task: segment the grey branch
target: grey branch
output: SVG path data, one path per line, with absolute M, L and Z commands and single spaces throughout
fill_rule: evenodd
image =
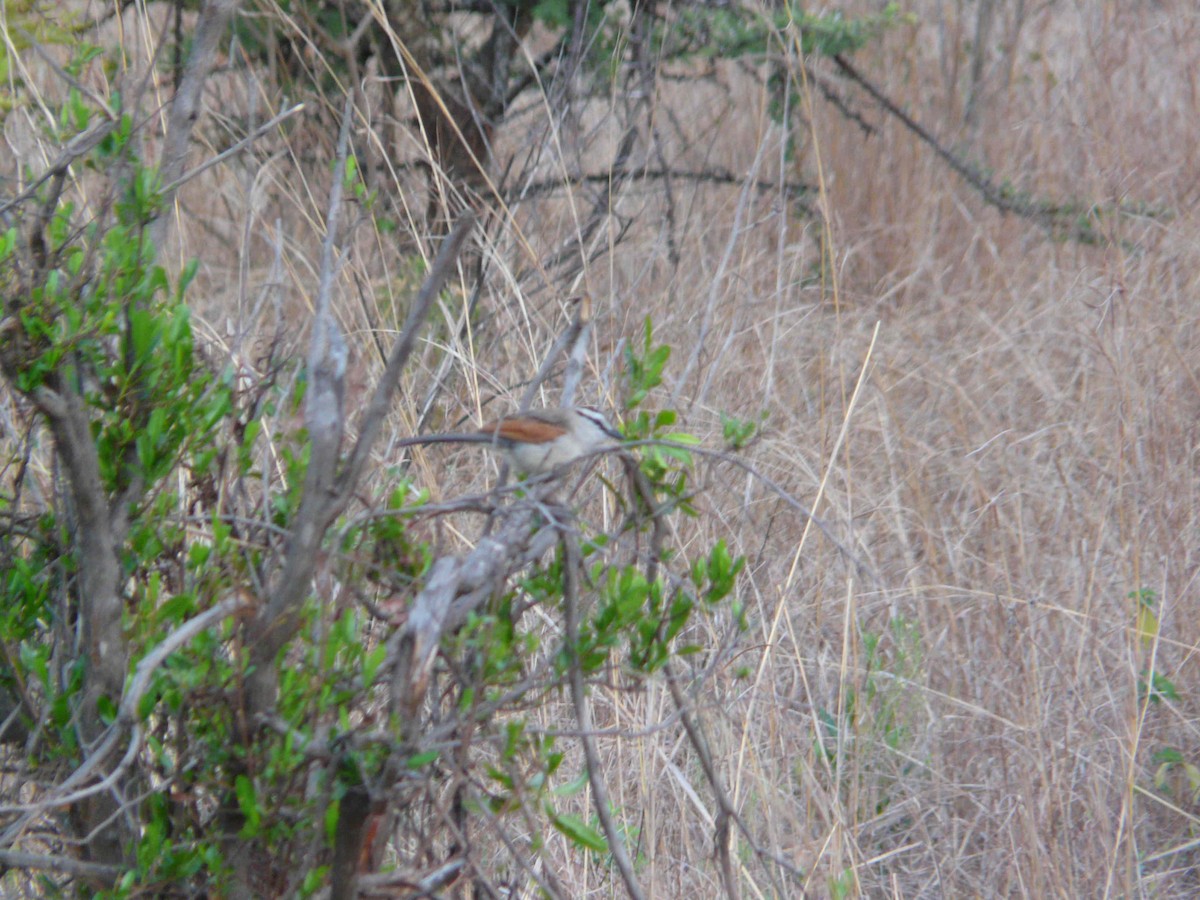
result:
M 584 751 L 589 782 L 593 793 L 593 805 L 607 839 L 609 849 L 630 897 L 639 900 L 645 897 L 619 830 L 612 814 L 607 786 L 594 736 L 594 726 L 581 663 L 578 654 L 579 630 L 579 576 L 583 563 L 578 544 L 570 532 L 564 528 L 561 535 L 565 560 L 563 570 L 565 635 L 570 662 L 568 676 L 572 700 L 580 730 L 579 739 Z
M 122 869 L 117 866 L 89 862 L 65 856 L 37 854 L 12 850 L 0 850 L 0 866 L 13 869 L 50 870 L 81 878 L 96 878 L 110 880 L 121 874 Z
M 217 61 L 219 45 L 238 6 L 238 0 L 205 0 L 201 8 L 192 42 L 192 48 L 181 79 L 178 91 L 171 104 L 160 167 L 161 178 L 164 184 L 173 185 L 179 182 L 184 171 L 191 134 L 199 115 L 200 101 L 205 83 Z M 171 216 L 168 212 L 158 217 L 151 227 L 151 242 L 161 253 L 170 223 Z M 169 208 L 173 204 L 174 189 L 164 195 L 164 206 Z

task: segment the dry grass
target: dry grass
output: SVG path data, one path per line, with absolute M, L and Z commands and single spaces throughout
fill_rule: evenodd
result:
M 728 788 L 758 844 L 804 872 L 813 896 L 1196 896 L 1200 802 L 1180 765 L 1155 785 L 1156 753 L 1168 747 L 1200 766 L 1196 684 L 1200 383 L 1200 224 L 1197 220 L 1200 14 L 1190 1 L 1047 3 L 1022 14 L 1003 3 L 988 48 L 973 126 L 964 122 L 977 4 L 915 1 L 913 22 L 894 29 L 856 61 L 871 79 L 947 144 L 1037 198 L 1090 205 L 1138 204 L 1147 214 L 1098 218 L 1096 244 L 1059 240 L 1035 223 L 990 208 L 910 133 L 822 66 L 817 68 L 878 130 L 869 138 L 805 84 L 791 97 L 805 112 L 794 161 L 787 163 L 757 82 L 731 65 L 699 86 L 666 82 L 655 110 L 670 165 L 820 181 L 822 216 L 807 220 L 754 190 L 676 184 L 669 230 L 660 182 L 633 182 L 612 199 L 614 212 L 632 223 L 624 239 L 570 284 L 538 269 L 588 213 L 586 190 L 520 205 L 490 236 L 487 279 L 476 316 L 447 307 L 395 413 L 393 439 L 407 435 L 431 396 L 439 425 L 474 416 L 496 396 L 516 397 L 564 321 L 560 300 L 582 287 L 595 297 L 597 316 L 588 400 L 616 398 L 621 345 L 638 337 L 644 315 L 675 351 L 660 404 L 677 406 L 685 428 L 720 446 L 720 413 L 767 420 L 747 459 L 815 508 L 874 575 L 863 576 L 763 486 L 730 467 L 703 468 L 705 514 L 673 536 L 683 551 L 725 539 L 748 560 L 740 591 L 752 625 L 727 654 L 711 656 L 693 696 Z M 312 128 L 310 145 L 212 172 L 187 189 L 178 253 L 205 261 L 193 295 L 210 339 L 243 355 L 278 330 L 294 341 L 312 295 L 332 129 Z M 615 804 L 637 838 L 641 877 L 656 897 L 717 896 L 712 797 L 678 728 L 656 728 L 673 709 L 665 687 L 597 695 L 597 723 L 628 735 L 602 739 Z M 351 401 L 370 383 L 416 278 L 397 238 L 359 228 L 338 304 L 358 366 Z M 501 165 L 515 156 L 532 178 L 582 171 L 611 157 L 615 111 L 597 104 L 580 118 L 601 131 L 575 146 L 548 136 L 536 107 L 497 137 Z M 438 448 L 419 458 L 413 475 L 444 496 L 482 483 L 464 457 Z M 610 871 L 552 841 L 549 856 L 578 897 L 618 895 Z M 786 896 L 795 891 L 740 845 L 743 896 Z M 1160 629 L 1139 634 L 1131 591 L 1154 591 Z M 1148 703 L 1139 688 L 1151 668 L 1177 687 L 1178 702 Z M 226 114 L 242 114 L 253 90 L 230 81 L 215 88 Z M 691 639 L 727 645 L 723 621 Z M 545 708 L 542 725 L 571 723 L 565 709 Z M 398 178 L 374 146 L 381 184 Z M 206 132 L 218 144 L 222 121 L 214 113 Z
M 1100 219 L 1096 245 L 1057 240 L 1034 223 L 991 210 L 908 132 L 860 98 L 857 105 L 878 130 L 871 138 L 810 92 L 792 98 L 810 112 L 790 175 L 824 183 L 824 220 L 785 215 L 774 198 L 730 188 L 675 186 L 673 239 L 681 262 L 670 265 L 664 195 L 654 182 L 633 184 L 613 199 L 615 212 L 633 222 L 626 239 L 575 282 L 542 289 L 535 270 L 587 216 L 587 193 L 521 205 L 505 228 L 494 228 L 481 315 L 465 330 L 462 310 L 449 310 L 396 418 L 396 436 L 407 434 L 447 353 L 451 361 L 435 404 L 444 422 L 471 415 L 495 395 L 517 394 L 562 322 L 558 299 L 583 286 L 596 298 L 595 391 L 613 393 L 612 356 L 650 314 L 660 338 L 675 347 L 669 394 L 691 431 L 718 445 L 720 412 L 768 421 L 747 458 L 802 498 L 868 563 L 877 580 L 863 579 L 760 484 L 726 467 L 705 472 L 707 514 L 675 535 L 684 550 L 726 537 L 749 560 L 741 591 L 753 625 L 729 656 L 717 657 L 693 695 L 730 791 L 760 845 L 807 873 L 810 892 L 914 896 L 1190 896 L 1198 889 L 1190 840 L 1200 812 L 1180 768 L 1156 788 L 1154 753 L 1169 746 L 1199 764 L 1195 700 L 1197 505 L 1197 262 L 1195 123 L 1195 12 L 1185 3 L 1054 5 L 1029 14 L 1013 44 L 1013 20 L 986 67 L 976 127 L 962 125 L 974 20 L 939 19 L 939 4 L 918 4 L 918 24 L 897 28 L 861 61 L 872 78 L 946 142 L 1038 198 L 1087 204 L 1139 203 L 1157 215 Z M 642 877 L 656 897 L 717 895 L 712 802 L 691 752 L 675 728 L 654 729 L 672 709 L 664 687 L 596 697 L 598 724 L 630 733 L 604 741 L 615 802 L 638 837 Z M 701 86 L 666 83 L 657 103 L 671 165 L 780 175 L 781 136 L 754 81 L 731 67 Z M 320 168 L 294 158 L 258 170 L 265 196 L 307 213 L 284 226 L 285 306 L 306 298 L 322 187 L 295 189 L 297 172 L 321 180 Z M 356 246 L 355 265 L 378 307 L 367 320 L 349 282 L 343 299 L 347 330 L 359 336 L 364 385 L 378 365 L 365 331 L 394 323 L 411 281 L 389 266 L 387 242 L 373 235 Z M 498 137 L 502 162 L 534 145 L 540 157 L 520 160 L 532 180 L 606 161 L 614 135 L 611 109 L 584 113 L 600 132 L 578 147 L 549 140 L 535 112 Z M 593 861 L 552 846 L 552 859 L 580 895 L 618 890 Z M 417 476 L 445 495 L 465 489 L 441 450 L 420 461 Z M 1130 591 L 1155 591 L 1162 625 L 1152 641 L 1139 637 Z M 748 897 L 788 894 L 743 847 L 743 889 Z M 1146 704 L 1137 686 L 1151 665 L 1180 689 L 1179 703 Z M 251 218 L 245 189 L 226 175 L 232 236 Z M 234 285 L 195 232 L 210 285 Z M 564 709 L 544 709 L 547 728 L 571 721 Z M 726 638 L 718 623 L 699 638 L 718 646 Z M 214 292 L 212 322 L 234 297 Z

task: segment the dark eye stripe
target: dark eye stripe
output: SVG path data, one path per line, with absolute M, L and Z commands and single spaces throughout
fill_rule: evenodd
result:
M 607 420 L 601 411 L 594 407 L 588 406 L 579 407 L 579 412 L 599 427 L 604 433 L 613 438 L 619 439 L 624 438 Z

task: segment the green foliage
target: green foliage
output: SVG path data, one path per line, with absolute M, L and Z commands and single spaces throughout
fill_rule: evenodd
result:
M 581 848 L 600 853 L 608 852 L 608 843 L 599 831 L 586 823 L 580 817 L 570 814 L 558 814 L 552 813 L 549 818 L 554 828 L 568 838 L 571 843 Z
M 837 900 L 855 896 L 857 892 L 856 887 L 858 881 L 853 870 L 847 869 L 835 874 L 830 874 L 827 878 L 829 896 Z
M 173 289 L 163 268 L 156 264 L 145 227 L 161 210 L 153 173 L 139 164 L 132 142 L 128 115 L 96 150 L 96 163 L 118 163 L 127 173 L 113 206 L 115 219 L 102 230 L 97 222 L 80 231 L 74 225 L 73 204 L 61 203 L 50 220 L 48 255 L 60 264 L 48 269 L 16 310 L 26 351 L 13 381 L 18 390 L 31 395 L 45 385 L 80 384 L 85 403 L 93 410 L 92 425 L 104 487 L 111 493 L 120 492 L 136 480 L 147 484 L 161 481 L 188 448 L 206 444 L 230 409 L 229 391 L 197 359 L 184 293 L 195 272 L 194 264 L 186 269 Z M 0 268 L 14 267 L 18 243 L 7 239 L 0 248 Z M 77 126 L 87 127 L 87 116 L 79 111 Z M 66 106 L 73 107 L 79 98 L 73 93 Z
M 698 445 L 699 439 L 689 433 L 671 430 L 677 418 L 674 410 L 664 410 L 654 413 L 646 409 L 637 409 L 662 382 L 662 375 L 670 356 L 670 345 L 654 345 L 652 321 L 647 317 L 644 323 L 641 347 L 636 349 L 630 344 L 625 349 L 626 408 L 637 413 L 626 418 L 623 431 L 628 441 L 661 441 L 666 443 L 651 443 L 640 450 L 641 468 L 656 491 L 672 499 L 674 506 L 689 515 L 695 515 L 688 486 L 688 473 L 694 456 L 686 450 L 686 445 Z
M 721 419 L 724 442 L 729 449 L 739 451 L 746 448 L 749 444 L 759 433 L 761 422 L 766 420 L 766 413 L 761 414 L 759 423 L 752 420 L 744 420 L 722 413 Z
M 690 58 L 763 60 L 782 51 L 788 32 L 799 34 L 801 53 L 831 56 L 857 51 L 875 39 L 900 19 L 900 6 L 889 2 L 880 12 L 859 18 L 848 18 L 839 10 L 820 13 L 807 12 L 795 4 L 787 4 L 766 14 L 755 7 L 734 4 L 715 6 L 691 5 L 680 7 L 674 19 L 663 20 L 656 32 L 656 43 L 662 58 L 670 60 L 685 60 Z
M 1156 767 L 1153 777 L 1153 783 L 1156 789 L 1174 797 L 1180 802 L 1193 805 L 1200 801 L 1200 768 L 1179 750 L 1173 747 L 1162 747 L 1152 755 L 1152 762 Z
M 681 585 L 669 591 L 663 578 L 650 583 L 636 566 L 606 569 L 600 561 L 593 566 L 592 578 L 600 587 L 594 611 L 583 624 L 574 652 L 585 673 L 594 673 L 610 665 L 613 652 L 624 646 L 629 671 L 647 676 L 659 669 L 672 657 L 674 640 L 683 630 L 700 602 L 712 610 L 732 592 L 736 577 L 744 565 L 744 558 L 730 558 L 724 542 L 720 540 L 706 559 L 697 560 L 691 569 L 692 591 Z M 558 663 L 564 668 L 571 663 L 565 650 Z M 682 647 L 673 651 L 684 654 L 695 651 L 694 647 Z M 735 612 L 743 628 L 745 624 L 740 608 Z
M 1127 595 L 1133 607 L 1134 628 L 1145 652 L 1149 653 L 1159 639 L 1161 623 L 1156 609 L 1159 599 L 1158 593 L 1149 587 L 1132 591 Z M 1166 701 L 1178 703 L 1181 699 L 1176 686 L 1169 676 L 1160 671 L 1152 670 L 1148 664 L 1139 674 L 1137 684 L 1138 703 L 1150 702 L 1156 704 Z
M 1177 703 L 1182 700 L 1173 681 L 1164 673 L 1156 671 L 1143 670 L 1139 675 L 1137 684 L 1138 698 L 1140 704 L 1148 699 L 1150 703 L 1158 704 L 1164 700 Z
M 71 48 L 71 60 L 63 67 L 73 77 L 78 78 L 85 66 L 103 51 L 82 38 L 93 27 L 77 9 L 64 7 L 41 0 L 6 0 L 3 11 L 4 40 L 0 42 L 0 81 L 7 89 L 0 93 L 0 122 L 10 111 L 23 105 L 25 101 L 27 67 L 17 64 L 17 59 L 34 44 L 47 48 Z
M 43 224 L 35 254 L 22 237 L 36 227 L 26 218 L 0 236 L 0 288 L 4 290 L 5 340 L 0 356 L 5 377 L 14 389 L 36 399 L 44 393 L 74 401 L 86 416 L 104 499 L 128 522 L 119 551 L 132 668 L 170 631 L 229 591 L 229 572 L 241 570 L 241 551 L 214 513 L 212 533 L 189 546 L 189 531 L 180 516 L 190 486 L 211 484 L 223 458 L 219 440 L 234 413 L 231 379 L 212 370 L 196 345 L 185 294 L 198 269 L 193 261 L 175 278 L 156 262 L 147 227 L 163 210 L 156 171 L 141 162 L 132 115 L 120 113 L 105 137 L 78 163 L 110 180 L 109 197 L 82 210 L 50 180 L 32 200 Z M 79 736 L 79 702 L 88 673 L 86 663 L 60 640 L 74 628 L 73 597 L 79 586 L 73 519 L 54 508 L 40 511 L 2 539 L 4 608 L 0 615 L 0 681 L 24 699 L 35 738 L 26 748 L 31 769 L 48 774 L 77 765 L 84 751 Z M 212 790 L 231 755 L 230 706 L 210 702 L 232 684 L 235 668 L 220 638 L 203 632 L 159 666 L 134 712 L 145 730 L 144 769 L 154 782 L 183 791 Z M 198 819 L 180 815 L 180 806 L 160 792 L 146 792 L 129 868 L 108 896 L 128 896 L 196 878 L 214 884 L 224 864 L 214 837 L 202 837 Z M 54 117 L 61 142 L 96 126 L 90 102 L 71 89 Z M 96 704 L 102 726 L 117 721 L 117 697 L 99 696 Z M 67 68 L 77 74 L 96 53 L 83 46 Z M 15 517 L 22 513 L 13 496 L 1 495 L 0 504 Z
M 883 748 L 894 752 L 893 759 L 911 758 L 915 737 L 913 728 L 921 709 L 912 687 L 922 675 L 924 651 L 917 624 L 899 615 L 889 621 L 886 633 L 862 631 L 860 635 L 863 651 L 862 674 L 854 683 L 843 684 L 842 713 L 822 707 L 817 711 L 821 730 L 817 748 L 834 768 L 838 765 L 840 744 L 841 773 L 838 780 L 849 796 L 870 797 L 872 805 L 867 814 L 878 815 L 890 805 L 892 786 L 897 777 L 880 775 L 880 766 L 869 763 Z M 871 773 L 867 791 L 851 789 L 845 779 L 869 777 L 860 773 Z M 912 767 L 906 762 L 904 772 Z
M 646 398 L 650 392 L 661 384 L 663 371 L 672 351 L 669 345 L 654 346 L 653 341 L 653 323 L 648 315 L 644 321 L 642 346 L 636 351 L 631 343 L 625 349 L 626 378 L 629 392 L 626 401 L 627 408 L 632 410 L 639 406 Z
M 1155 642 L 1159 635 L 1159 619 L 1155 609 L 1158 599 L 1158 594 L 1152 589 L 1145 588 L 1128 593 L 1128 598 L 1132 603 L 1134 609 L 1135 629 L 1145 649 L 1149 649 Z

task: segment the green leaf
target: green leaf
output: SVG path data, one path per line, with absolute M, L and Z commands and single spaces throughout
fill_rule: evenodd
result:
M 608 845 L 602 834 L 582 821 L 579 817 L 572 814 L 555 814 L 550 817 L 553 827 L 569 839 L 572 843 L 593 851 L 602 853 L 608 851 Z
M 49 671 L 47 663 L 49 648 L 39 645 L 34 645 L 27 642 L 22 642 L 19 651 L 19 656 L 22 668 L 36 676 L 37 680 L 44 689 L 49 690 L 50 686 Z
M 112 699 L 106 695 L 101 695 L 97 701 L 97 710 L 103 723 L 109 725 L 116 721 L 118 714 L 118 708 Z
M 553 789 L 552 793 L 557 796 L 575 796 L 585 789 L 588 783 L 588 776 L 586 771 L 582 771 L 577 778 Z
M 408 769 L 415 770 L 425 767 L 435 761 L 439 756 L 438 751 L 429 751 L 417 754 L 408 758 L 405 764 Z
M 160 694 L 159 688 L 162 680 L 161 677 L 155 677 L 152 686 L 138 700 L 137 714 L 140 721 L 144 721 L 153 711 L 158 702 Z
M 171 598 L 161 605 L 157 611 L 156 618 L 158 622 L 165 624 L 180 624 L 196 610 L 196 598 L 190 593 L 182 593 Z
M 261 828 L 262 814 L 253 782 L 246 775 L 238 775 L 235 781 L 235 795 L 240 809 L 245 819 L 245 824 L 239 833 L 239 837 L 248 838 L 256 836 Z
M 374 683 L 375 676 L 380 666 L 385 660 L 387 653 L 387 646 L 383 643 L 379 643 L 375 649 L 364 655 L 362 662 L 362 676 L 364 685 L 369 686 Z
M 324 826 L 327 843 L 333 845 L 337 830 L 337 826 L 340 816 L 340 801 L 338 802 L 332 802 L 327 805 L 324 816 Z

